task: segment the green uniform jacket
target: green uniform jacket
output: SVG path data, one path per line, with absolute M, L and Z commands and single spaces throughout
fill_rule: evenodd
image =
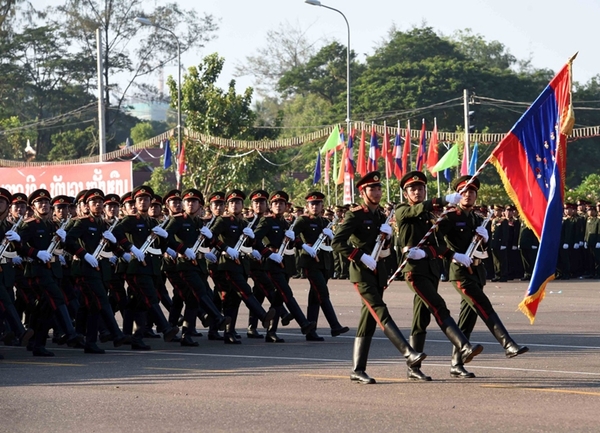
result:
M 589 248 L 595 248 L 596 243 L 599 242 L 600 238 L 599 239 L 600 220 L 596 217 L 588 217 L 586 222 L 585 237 L 585 242 L 587 242 Z
M 499 250 L 501 246 L 508 247 L 508 242 L 509 232 L 508 221 L 504 217 L 500 217 L 492 219 L 491 232 L 491 248 Z
M 427 200 L 413 206 L 406 203 L 401 204 L 396 208 L 395 213 L 396 224 L 398 229 L 398 243 L 401 249 L 402 257 L 405 257 L 408 249 L 416 246 L 421 240 L 436 221 L 436 217 L 432 214 L 434 202 L 433 200 Z M 445 257 L 451 259 L 453 252 L 449 250 L 442 236 L 435 230 L 427 239 L 421 248 L 427 254 L 426 258 L 419 260 L 409 260 L 403 270 L 403 273 L 411 273 L 418 275 L 430 276 L 438 280 L 442 272 L 438 258 Z
M 294 231 L 296 235 L 296 248 L 300 253 L 298 264 L 299 268 L 313 268 L 331 270 L 333 266 L 333 258 L 331 252 L 319 250 L 317 256 L 319 261 L 311 257 L 307 252 L 302 249 L 302 244 L 306 244 L 311 246 L 316 242 L 324 228 L 329 225 L 329 219 L 322 217 L 304 216 L 300 216 L 294 227 Z
M 199 271 L 203 274 L 208 275 L 208 268 L 205 258 L 198 258 L 195 266 L 192 261 L 183 257 L 184 251 L 188 248 L 192 248 L 200 235 L 200 230 L 204 225 L 204 220 L 199 217 L 192 217 L 185 213 L 172 216 L 165 229 L 169 233 L 168 246 L 180 255 L 176 261 L 176 265 L 174 269 L 169 265 L 166 270 L 163 264 L 163 270 L 192 271 Z M 204 247 L 208 247 L 211 241 L 207 239 L 204 242 Z
M 54 237 L 58 227 L 52 219 L 44 220 L 37 218 L 31 218 L 23 223 L 18 231 L 21 238 L 21 243 L 19 253 L 20 256 L 29 258 L 33 260 L 25 262 L 25 270 L 24 277 L 31 278 L 38 276 L 43 267 L 47 269 L 48 265 L 41 262 L 37 257 L 37 253 L 41 250 L 47 250 Z M 62 278 L 62 265 L 55 254 L 50 263 L 50 267 L 55 278 Z
M 459 253 L 466 253 L 476 233 L 475 229 L 483 223 L 483 217 L 472 211 L 468 213 L 458 206 L 455 211 L 448 213 L 446 218 L 440 223 L 440 230 L 445 239 L 448 246 L 452 251 Z M 454 262 L 450 262 L 450 268 L 449 277 L 451 281 L 461 281 L 472 280 L 478 282 L 481 286 L 485 285 L 486 277 L 485 267 L 483 263 L 471 266 L 472 273 L 465 267 Z M 483 249 L 487 246 L 482 245 Z
M 160 224 L 157 220 L 146 215 L 126 215 L 117 225 L 113 231 L 113 233 L 117 240 L 117 244 L 126 251 L 129 251 L 132 245 L 140 248 L 152 233 L 152 228 Z M 162 255 L 157 255 L 146 253 L 145 262 L 145 266 L 141 263 L 132 255 L 131 261 L 128 264 L 126 274 L 160 275 L 161 263 Z M 163 253 L 167 249 L 167 240 L 158 236 L 150 247 L 160 249 Z
M 285 232 L 290 225 L 283 216 L 277 217 L 273 215 L 269 215 L 261 218 L 255 231 L 255 237 L 254 248 L 258 250 L 264 259 L 265 271 L 270 272 L 285 272 L 284 267 L 271 260 L 267 259 L 272 253 L 277 251 L 283 242 L 285 237 Z M 295 256 L 284 256 L 282 263 L 286 266 L 294 266 Z M 294 245 L 296 241 L 295 239 L 290 241 L 288 248 Z
M 338 226 L 332 243 L 333 250 L 350 260 L 350 278 L 351 282 L 355 282 L 372 281 L 374 273 L 365 266 L 360 260 L 363 254 L 371 254 L 375 246 L 379 233 L 379 228 L 386 220 L 386 216 L 382 207 L 379 207 L 372 213 L 366 205 L 362 205 L 350 209 L 345 215 L 343 223 Z M 376 273 L 379 285 L 386 285 L 387 271 L 384 260 L 379 260 L 377 264 Z M 384 244 L 384 248 L 388 246 Z
M 529 228 L 522 222 L 521 225 L 519 237 L 519 249 L 531 249 L 534 245 L 539 247 L 539 241 L 532 230 Z
M 242 216 L 236 217 L 232 215 L 218 217 L 211 228 L 213 235 L 211 245 L 217 248 L 220 252 L 218 264 L 218 270 L 222 271 L 239 272 L 243 272 L 249 276 L 250 267 L 249 260 L 244 254 L 240 254 L 238 261 L 239 263 L 233 260 L 225 253 L 228 247 L 234 248 L 242 234 L 242 230 L 249 224 Z M 252 239 L 247 239 L 244 246 L 252 245 Z

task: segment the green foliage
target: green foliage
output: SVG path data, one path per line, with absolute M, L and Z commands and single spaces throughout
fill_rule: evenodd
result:
M 90 156 L 97 152 L 98 137 L 96 135 L 98 128 L 91 126 L 83 130 L 79 129 L 63 131 L 52 135 L 52 142 L 55 144 L 48 154 L 48 160 L 54 161 L 76 159 L 83 157 Z
M 157 195 L 163 196 L 172 189 L 176 187 L 173 182 L 174 178 L 173 171 L 173 166 L 166 170 L 161 167 L 156 167 L 152 173 L 150 179 L 147 183 L 153 190 Z
M 35 134 L 33 131 L 26 129 L 21 129 L 21 122 L 17 116 L 12 116 L 4 119 L 0 118 L 0 157 L 6 159 L 21 160 L 24 156 L 24 151 L 28 138 L 32 144 L 35 140 Z M 2 131 L 14 129 L 14 132 L 3 133 Z
M 565 195 L 565 201 L 573 203 L 580 199 L 588 200 L 593 203 L 597 203 L 600 199 L 600 174 L 591 174 L 586 177 L 583 181 L 577 188 L 568 190 Z
M 130 135 L 135 145 L 149 139 L 158 134 L 156 134 L 152 125 L 150 122 L 140 122 L 135 125 L 131 130 Z

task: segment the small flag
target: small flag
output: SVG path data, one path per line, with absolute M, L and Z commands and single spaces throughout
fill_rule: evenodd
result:
M 367 170 L 370 172 L 372 171 L 376 171 L 378 167 L 378 160 L 380 156 L 380 151 L 374 124 L 372 125 L 371 138 L 370 143 L 369 154 L 369 158 L 367 166 Z
M 168 169 L 172 164 L 172 153 L 170 145 L 170 140 L 166 139 L 163 144 L 164 146 L 163 167 L 163 169 Z
M 468 174 L 470 175 L 474 175 L 477 169 L 478 149 L 478 145 L 477 141 L 474 145 L 473 150 L 469 164 Z
M 321 175 L 321 156 L 320 152 L 317 152 L 317 158 L 314 172 L 313 181 L 313 185 L 315 185 L 320 181 Z
M 403 175 L 410 171 L 409 162 L 411 150 L 411 141 L 410 124 L 410 120 L 408 120 L 407 125 L 406 135 L 404 145 L 402 157 L 402 171 Z
M 437 163 L 439 159 L 438 144 L 438 138 L 437 123 L 434 117 L 434 127 L 430 141 L 427 159 L 427 166 L 429 170 L 433 177 L 437 177 L 437 172 L 433 171 L 432 169 Z
M 468 171 L 469 163 L 469 147 L 466 143 L 463 147 L 463 156 L 461 166 L 461 175 L 467 175 L 469 170 Z
M 402 140 L 400 136 L 400 125 L 398 121 L 397 132 L 395 136 L 394 149 L 394 173 L 395 177 L 399 180 L 403 177 L 402 155 L 402 149 L 401 142 Z
M 367 167 L 365 155 L 366 154 L 365 143 L 365 132 L 364 128 L 361 132 L 357 165 L 357 170 L 361 176 L 365 176 L 367 173 Z
M 446 169 L 451 167 L 458 166 L 459 161 L 458 160 L 458 145 L 454 144 L 443 156 L 435 166 L 430 170 L 439 172 Z
M 416 164 L 416 171 L 422 171 L 426 156 L 426 138 L 425 123 L 425 119 L 422 119 L 422 126 L 421 130 L 418 150 Z
M 330 150 L 334 149 L 338 146 L 340 138 L 340 134 L 339 129 L 337 125 L 335 125 L 335 126 L 323 147 L 321 149 L 321 153 L 324 153 Z

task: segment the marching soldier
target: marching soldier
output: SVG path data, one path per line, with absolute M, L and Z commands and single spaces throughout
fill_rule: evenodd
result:
M 467 257 L 467 262 L 455 260 L 450 264 L 450 280 L 462 298 L 459 320 L 459 328 L 468 339 L 475 325 L 478 315 L 482 319 L 492 334 L 502 346 L 508 359 L 524 353 L 530 350 L 525 346 L 518 346 L 510 336 L 483 290 L 486 281 L 485 276 L 485 270 L 480 259 L 472 259 Z M 468 186 L 457 206 L 457 212 L 449 213 L 446 219 L 440 223 L 440 231 L 444 234 L 448 246 L 456 253 L 465 254 L 473 240 L 480 238 L 483 245 L 489 242 L 487 231 L 482 225 L 483 219 L 473 211 L 480 183 L 476 177 L 470 184 L 472 176 L 466 175 L 457 179 L 454 183 L 454 191 L 459 191 Z M 455 345 L 453 350 L 452 363 L 450 372 L 452 377 L 465 378 L 472 378 L 476 376 L 464 368 L 464 363 Z
M 224 271 L 220 270 L 217 262 L 208 261 L 208 266 L 209 274 L 214 283 L 213 302 L 223 313 L 222 304 L 221 293 L 226 293 L 228 285 Z M 209 195 L 208 200 L 214 224 L 217 218 L 225 214 L 225 193 L 220 190 Z M 220 341 L 224 340 L 224 337 L 220 335 L 215 322 L 214 321 L 209 325 L 208 339 Z
M 484 349 L 479 345 L 471 345 L 452 318 L 444 300 L 438 293 L 438 285 L 442 271 L 438 257 L 444 257 L 459 263 L 466 264 L 470 261 L 467 255 L 449 250 L 442 236 L 437 232 L 432 233 L 422 247 L 416 249 L 416 246 L 429 230 L 435 221 L 432 212 L 436 203 L 442 206 L 457 204 L 462 197 L 457 193 L 447 195 L 445 199 L 425 200 L 427 179 L 424 173 L 417 171 L 408 172 L 401 180 L 400 185 L 406 202 L 399 205 L 395 211 L 402 255 L 409 260 L 403 271 L 405 280 L 408 286 L 415 294 L 413 304 L 413 321 L 410 339 L 410 345 L 418 352 L 423 352 L 426 336 L 426 329 L 433 315 L 437 324 L 452 344 L 462 363 L 468 363 Z M 408 368 L 407 377 L 414 380 L 430 381 L 431 377 L 424 374 L 419 363 Z
M 353 283 L 363 302 L 360 318 L 355 339 L 353 357 L 353 369 L 349 379 L 365 384 L 373 384 L 377 382 L 365 372 L 371 340 L 377 325 L 381 328 L 386 336 L 404 357 L 409 368 L 420 364 L 427 355 L 415 351 L 406 340 L 391 317 L 387 307 L 382 298 L 387 276 L 384 260 L 378 260 L 370 255 L 382 236 L 391 237 L 392 229 L 386 222 L 385 214 L 379 205 L 382 194 L 380 172 L 369 172 L 356 183 L 364 205 L 351 208 L 345 215 L 344 221 L 335 234 L 332 248 L 350 261 L 350 279 Z
M 324 194 L 315 191 L 308 194 L 305 198 L 307 202 L 308 215 L 299 216 L 294 227 L 296 238 L 296 250 L 300 251 L 299 264 L 303 277 L 308 279 L 310 286 L 307 311 L 307 320 L 317 323 L 320 309 L 322 310 L 330 326 L 332 338 L 348 331 L 350 329 L 340 324 L 330 299 L 327 283 L 332 267 L 332 254 L 321 249 L 317 250 L 313 247 L 321 235 L 325 236 L 329 239 L 333 239 L 333 233 L 329 227 L 329 221 L 321 215 L 323 207 Z M 306 341 L 325 341 L 316 332 L 316 330 L 312 330 L 306 336 Z

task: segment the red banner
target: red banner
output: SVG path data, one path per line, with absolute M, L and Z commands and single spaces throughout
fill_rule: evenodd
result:
M 47 189 L 53 197 L 59 195 L 76 196 L 82 189 L 99 188 L 106 194 L 111 193 L 122 195 L 132 189 L 132 161 L 125 162 L 112 162 L 72 165 L 37 167 L 0 168 L 0 184 L 12 193 L 21 192 L 28 195 L 35 190 L 41 188 Z

